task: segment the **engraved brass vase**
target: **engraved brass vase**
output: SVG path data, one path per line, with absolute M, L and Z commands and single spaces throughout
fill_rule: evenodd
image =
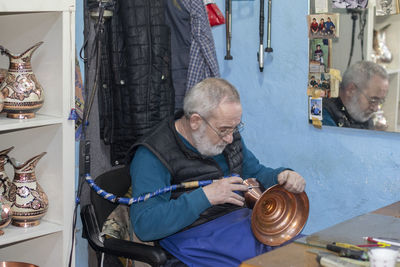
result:
M 43 89 L 32 70 L 31 59 L 33 52 L 44 42 L 39 42 L 20 54 L 14 54 L 0 45 L 0 53 L 8 56 L 10 62 L 8 72 L 3 82 L 0 86 L 0 90 L 3 94 L 4 98 L 4 103 L 3 112 L 7 112 L 7 117 L 18 119 L 26 119 L 35 117 L 35 112 L 42 107 L 44 100 L 44 96 Z
M 40 219 L 44 216 L 48 209 L 48 198 L 39 184 L 36 179 L 35 170 L 37 163 L 47 152 L 44 152 L 28 160 L 24 163 L 19 163 L 12 159 L 11 162 L 14 167 L 14 178 L 9 193 L 9 200 L 13 203 L 11 208 L 13 213 L 12 218 L 12 224 L 21 227 L 29 227 L 38 225 L 40 223 Z
M 309 202 L 306 192 L 298 193 L 298 194 L 289 192 L 280 185 L 275 185 L 262 192 L 257 181 L 253 178 L 249 178 L 243 182 L 252 187 L 249 191 L 244 194 L 246 203 L 249 208 L 253 208 L 251 223 L 252 231 L 255 236 L 261 243 L 272 246 L 278 246 L 291 239 L 300 233 L 304 226 L 308 218 L 309 212 Z
M 6 227 L 7 226 L 8 226 L 11 221 L 12 218 L 11 203 L 3 197 L 1 195 L 0 198 L 0 236 L 4 234 L 4 233 L 1 229 Z
M 7 199 L 10 186 L 11 186 L 11 181 L 10 179 L 5 171 L 5 164 L 8 162 L 9 158 L 7 154 L 15 147 L 13 146 L 11 147 L 0 151 L 0 196 L 2 196 L 6 198 Z

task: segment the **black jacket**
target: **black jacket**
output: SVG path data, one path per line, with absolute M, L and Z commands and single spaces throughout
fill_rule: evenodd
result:
M 370 119 L 365 122 L 358 122 L 353 119 L 348 113 L 340 98 L 336 98 L 324 98 L 323 101 L 323 107 L 325 111 L 325 112 L 329 112 L 329 114 L 335 122 L 337 126 L 342 127 L 356 128 L 363 129 L 372 129 L 374 128 L 372 119 Z
M 170 32 L 169 27 L 165 24 L 163 0 L 117 0 L 115 4 L 114 16 L 106 23 L 104 46 L 103 44 L 99 93 L 100 135 L 106 144 L 110 144 L 111 156 L 111 165 L 122 164 L 127 151 L 135 142 L 157 123 L 173 114 L 174 110 L 174 91 L 171 76 L 171 63 Z

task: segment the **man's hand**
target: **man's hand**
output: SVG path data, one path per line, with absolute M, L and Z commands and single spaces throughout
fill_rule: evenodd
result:
M 278 175 L 278 183 L 284 187 L 284 188 L 290 192 L 296 193 L 300 193 L 304 191 L 306 183 L 303 177 L 296 172 L 288 170 L 285 170 Z
M 245 198 L 234 192 L 235 191 L 248 191 L 248 186 L 242 184 L 243 179 L 239 177 L 228 177 L 230 178 L 225 178 L 218 180 L 207 186 L 203 187 L 203 191 L 211 204 L 214 205 L 229 203 L 240 206 L 244 205 Z

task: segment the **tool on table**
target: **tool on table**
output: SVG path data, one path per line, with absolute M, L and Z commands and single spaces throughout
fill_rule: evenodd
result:
M 263 72 L 264 62 L 264 47 L 263 43 L 264 35 L 264 0 L 260 0 L 260 9 L 259 28 L 259 35 L 260 39 L 259 50 L 257 54 L 258 58 L 260 72 Z
M 318 243 L 302 242 L 299 239 L 300 243 L 310 246 L 322 248 L 338 253 L 339 256 L 363 261 L 368 260 L 367 248 L 361 248 L 351 244 L 347 243 L 341 243 L 337 242 L 329 243 Z
M 356 245 L 361 248 L 374 247 L 390 247 L 391 245 L 386 243 L 380 242 L 376 242 L 378 243 L 370 244 L 366 244 Z
M 335 242 L 332 243 L 332 244 L 340 247 L 347 248 L 355 250 L 361 250 L 365 251 L 368 250 L 359 246 L 361 245 L 355 245 L 347 243 Z
M 232 60 L 233 58 L 231 54 L 231 49 L 232 29 L 232 0 L 226 0 L 225 2 L 225 6 L 226 26 L 226 51 L 225 60 Z
M 356 260 L 354 259 L 340 257 L 329 252 L 323 251 L 316 249 L 311 249 L 306 251 L 317 255 L 317 261 L 321 266 L 328 267 L 354 267 L 365 266 L 369 266 L 369 262 Z
M 362 250 L 353 249 L 333 244 L 328 244 L 326 247 L 327 249 L 331 251 L 336 252 L 340 255 L 338 256 L 345 257 L 364 261 L 368 260 L 368 255 L 366 251 Z

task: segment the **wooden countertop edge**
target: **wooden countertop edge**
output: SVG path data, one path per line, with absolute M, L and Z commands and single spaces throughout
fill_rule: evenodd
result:
M 313 248 L 312 246 L 308 246 L 304 244 L 294 243 L 290 243 L 284 247 L 274 250 L 270 252 L 266 253 L 245 261 L 239 267 L 257 267 L 264 266 L 266 258 L 270 259 L 275 257 L 270 254 L 280 254 L 280 251 L 283 255 L 288 246 L 294 248 L 296 253 L 290 252 L 293 253 L 289 256 L 296 256 L 298 261 L 302 262 L 300 266 L 318 266 L 316 259 L 316 255 L 306 251 Z M 383 215 L 396 217 L 400 219 L 400 201 L 394 203 L 371 212 L 370 213 Z M 288 260 L 282 255 L 282 263 Z M 280 266 L 274 264 L 274 259 L 271 266 Z M 255 262 L 260 261 L 261 265 Z M 323 251 L 325 249 L 317 248 Z

